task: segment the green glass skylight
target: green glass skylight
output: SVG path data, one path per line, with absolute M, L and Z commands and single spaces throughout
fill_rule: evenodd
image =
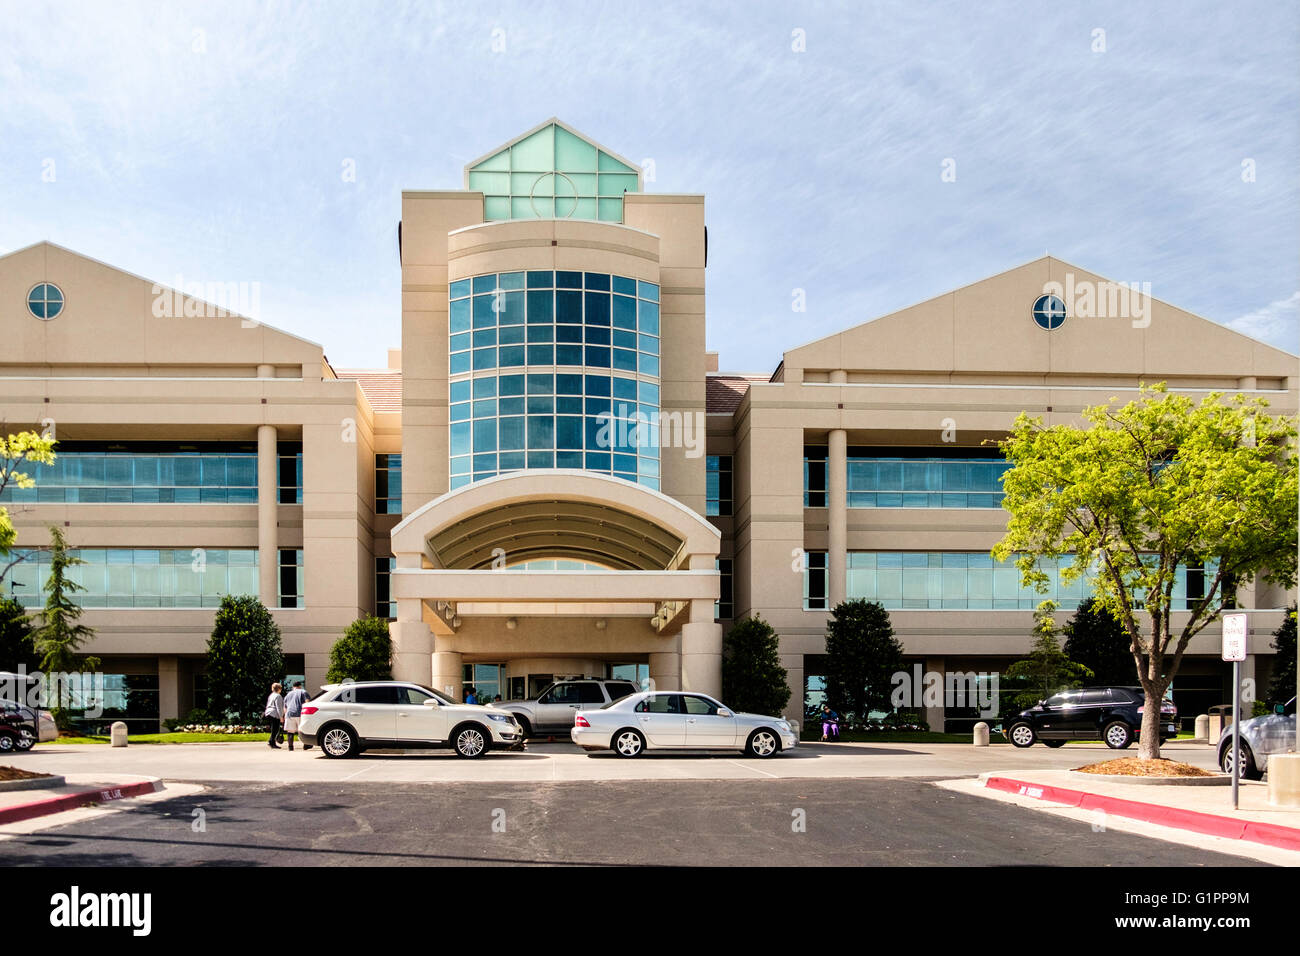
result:
M 484 217 L 487 221 L 535 218 L 562 218 L 623 222 L 623 193 L 640 191 L 640 169 L 554 121 L 549 122 L 466 167 L 466 187 L 484 193 Z

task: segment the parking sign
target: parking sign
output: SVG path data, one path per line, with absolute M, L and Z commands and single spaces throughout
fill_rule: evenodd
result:
M 1247 653 L 1248 616 L 1244 614 L 1225 614 L 1222 619 L 1222 660 L 1232 662 L 1241 662 L 1246 659 Z

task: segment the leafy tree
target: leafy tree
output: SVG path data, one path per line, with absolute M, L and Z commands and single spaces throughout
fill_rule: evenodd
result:
M 1089 669 L 1092 673 L 1092 680 L 1098 685 L 1122 685 L 1131 683 L 1134 675 L 1134 666 L 1129 639 L 1122 625 L 1091 596 L 1080 604 L 1074 616 L 1061 629 L 1066 637 L 1063 650 L 1067 658 Z
M 779 663 L 779 638 L 770 624 L 757 615 L 737 622 L 730 630 L 724 641 L 722 668 L 722 696 L 725 703 L 738 711 L 775 716 L 780 715 L 792 696 L 788 683 L 788 671 Z
M 34 486 L 34 480 L 22 468 L 27 464 L 51 464 L 54 460 L 54 439 L 45 437 L 35 432 L 27 431 L 0 438 L 0 494 L 11 484 L 18 488 L 29 488 Z M 16 540 L 17 534 L 6 507 L 0 504 L 0 582 L 4 579 L 11 567 L 23 558 L 9 559 L 11 549 Z
M 254 723 L 260 720 L 271 684 L 280 679 L 284 669 L 280 630 L 269 611 L 256 597 L 225 595 L 216 613 L 207 653 L 207 671 L 209 694 L 209 709 L 213 714 L 235 719 L 243 723 Z
M 1272 646 L 1277 653 L 1273 666 L 1268 692 L 1268 702 L 1273 705 L 1285 703 L 1297 694 L 1297 606 L 1293 604 L 1283 622 L 1274 633 Z
M 99 666 L 98 658 L 90 657 L 82 658 L 79 652 L 80 647 L 94 635 L 93 629 L 78 622 L 83 612 L 72 595 L 86 589 L 68 577 L 69 568 L 86 563 L 81 558 L 71 555 L 62 529 L 51 525 L 50 574 L 45 584 L 46 602 L 40 615 L 41 623 L 34 633 L 35 650 L 41 655 L 41 669 L 47 674 L 76 671 L 83 665 L 93 669 Z
M 1145 698 L 1139 757 L 1159 757 L 1159 705 L 1192 638 L 1218 617 L 1224 605 L 1226 583 L 1244 584 L 1256 579 L 1290 588 L 1296 580 L 1297 483 L 1295 419 L 1265 414 L 1266 400 L 1210 393 L 1199 404 L 1160 385 L 1142 389 L 1139 398 L 1117 409 L 1105 404 L 1083 410 L 1084 426 L 1061 424 L 1047 427 L 1022 412 L 1000 448 L 1012 467 L 1003 475 L 1004 507 L 1011 514 L 1006 535 L 992 550 L 996 560 L 1014 558 L 1025 582 L 1044 589 L 1049 578 L 1040 563 L 1070 557 L 1060 573 L 1066 583 L 1088 575 L 1098 603 L 1123 626 Z M 1174 591 L 1181 565 L 1206 566 L 1204 595 L 1189 599 L 1185 619 L 1175 628 Z
M 854 599 L 836 605 L 827 623 L 826 642 L 826 694 L 831 706 L 842 712 L 854 713 L 861 721 L 872 710 L 891 710 L 892 676 L 903 669 L 903 647 L 895 637 L 888 613 L 880 603 Z
M 330 663 L 326 677 L 328 683 L 339 683 L 347 679 L 357 681 L 390 679 L 392 646 L 387 619 L 367 616 L 356 620 L 347 627 L 343 636 L 334 643 L 330 652 Z
M 1014 706 L 1018 709 L 1028 708 L 1062 690 L 1077 687 L 1093 677 L 1093 672 L 1088 668 L 1072 661 L 1062 650 L 1058 638 L 1060 631 L 1053 616 L 1058 606 L 1051 600 L 1040 603 L 1035 613 L 1034 633 L 1036 637 L 1029 656 L 1010 665 L 1003 674 L 1009 679 L 1027 682 L 1026 689 L 1014 697 Z
M 16 672 L 22 667 L 29 673 L 40 670 L 40 658 L 36 651 L 34 640 L 34 629 L 24 607 L 18 601 L 4 597 L 0 602 L 0 671 Z

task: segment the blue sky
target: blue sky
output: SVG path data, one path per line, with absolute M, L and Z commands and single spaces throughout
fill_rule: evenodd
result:
M 709 229 L 708 340 L 726 370 L 771 371 L 785 349 L 1050 253 L 1115 280 L 1150 282 L 1152 295 L 1295 352 L 1300 340 L 1300 5 L 1271 3 L 852 3 L 839 5 L 654 3 L 42 3 L 0 3 L 0 253 L 47 239 L 157 281 L 260 282 L 261 320 L 321 343 L 336 367 L 383 366 L 385 346 L 400 344 L 400 279 L 396 239 L 401 189 L 461 188 L 464 164 L 553 115 L 632 160 L 654 159 L 652 191 L 706 193 Z M 792 312 L 793 289 L 806 290 L 807 312 Z M 952 158 L 957 181 L 941 182 L 944 160 Z M 347 160 L 356 163 L 355 183 L 341 176 Z M 1253 161 L 1255 181 L 1242 181 L 1245 160 Z

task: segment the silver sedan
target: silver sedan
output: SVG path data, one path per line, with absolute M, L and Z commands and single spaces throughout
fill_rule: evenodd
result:
M 570 739 L 588 752 L 608 749 L 623 757 L 636 757 L 648 750 L 740 750 L 754 757 L 769 757 L 797 746 L 797 736 L 789 722 L 783 718 L 734 712 L 707 695 L 692 692 L 654 691 L 633 694 L 598 709 L 577 711 Z
M 1296 736 L 1296 699 L 1292 698 L 1286 705 L 1278 707 L 1274 713 L 1245 720 L 1241 723 L 1240 740 L 1242 763 L 1241 778 L 1258 781 L 1266 773 L 1269 755 L 1276 753 L 1285 753 L 1294 747 Z M 1222 732 L 1218 746 L 1219 767 L 1226 773 L 1232 773 L 1233 753 L 1233 732 L 1230 724 Z

